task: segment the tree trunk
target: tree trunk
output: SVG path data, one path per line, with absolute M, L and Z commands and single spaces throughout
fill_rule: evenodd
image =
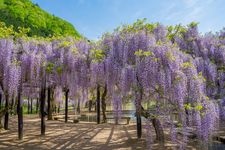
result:
M 138 116 L 136 116 L 137 126 L 137 137 L 140 139 L 142 136 L 142 125 L 141 116 L 138 112 L 136 115 Z
M 6 108 L 2 108 L 0 111 L 0 120 L 2 120 L 2 119 L 5 115 L 6 111 Z M 2 122 L 0 121 L 0 129 L 3 128 Z
M 9 111 L 8 113 L 9 109 L 9 99 L 8 92 L 5 96 L 5 106 L 6 110 L 4 124 L 4 129 L 6 130 L 10 129 L 8 127 L 9 115 Z
M 27 109 L 27 113 L 30 114 L 30 98 L 28 98 Z
M 93 103 L 92 100 L 89 100 L 88 107 L 89 112 L 91 112 L 92 107 Z
M 187 109 L 185 107 L 186 120 L 186 125 L 189 126 L 189 113 Z
M 102 95 L 102 107 L 103 119 L 103 123 L 106 123 L 106 102 L 107 88 L 107 84 L 105 84 L 104 91 Z
M 100 124 L 100 85 L 97 85 L 97 98 L 96 102 L 97 114 L 97 124 Z
M 58 113 L 60 113 L 60 105 L 59 103 L 58 109 Z
M 0 92 L 0 111 L 2 107 L 2 94 Z
M 52 100 L 50 99 L 52 99 L 51 95 L 52 91 L 50 87 L 48 87 L 48 97 L 47 95 L 48 101 L 48 120 L 52 120 L 53 119 L 52 114 Z
M 54 105 L 54 109 L 55 115 L 57 112 L 57 107 L 55 103 Z
M 164 138 L 164 134 L 163 127 L 159 119 L 158 119 L 153 116 L 152 118 L 151 115 L 147 110 L 146 112 L 142 106 L 141 109 L 142 107 L 141 111 L 141 115 L 147 119 L 150 118 L 153 126 L 155 130 L 156 134 L 156 138 L 159 142 L 164 143 L 165 139 Z
M 118 102 L 116 102 L 114 110 L 115 109 L 116 110 L 115 114 L 116 112 L 115 117 L 115 124 L 118 125 L 119 123 L 119 114 L 118 109 L 119 111 L 119 106 Z
M 28 97 L 27 102 L 27 114 L 31 113 L 30 112 L 30 99 Z
M 151 119 L 152 123 L 152 124 L 155 130 L 156 134 L 156 138 L 159 142 L 164 143 L 164 133 L 162 125 L 159 120 L 160 119 L 154 118 Z
M 79 115 L 80 113 L 80 99 L 78 99 L 77 112 Z
M 68 120 L 68 96 L 69 90 L 66 90 L 65 93 L 65 121 L 67 124 Z
M 33 99 L 31 99 L 31 110 L 30 111 L 32 115 L 33 112 Z
M 2 120 L 2 117 L 0 115 L 0 129 L 4 128 L 3 127 L 1 120 Z
M 45 99 L 46 95 L 45 97 L 46 87 L 46 79 L 45 79 L 41 82 L 43 82 L 42 84 L 40 96 L 40 105 L 41 119 L 41 135 L 44 136 L 45 134 L 45 126 L 46 128 L 45 123 L 45 118 L 46 114 L 45 109 Z
M 2 94 L 0 93 L 0 112 L 2 111 L 1 109 L 2 109 Z M 2 125 L 2 117 L 0 116 L 0 129 L 3 128 L 3 125 Z M 0 114 L 1 115 L 1 114 Z
M 21 97 L 22 85 L 20 85 L 18 92 L 18 102 L 17 107 L 18 121 L 18 136 L 19 140 L 22 140 L 23 138 L 23 108 L 22 104 L 23 104 Z
M 136 76 L 137 82 L 137 89 L 135 93 L 136 97 L 135 99 L 136 113 L 137 130 L 137 137 L 140 138 L 142 137 L 142 128 L 141 113 L 141 108 L 142 108 L 141 104 L 143 93 L 143 89 L 141 83 L 140 84 L 138 76 Z
M 39 107 L 39 99 L 37 97 L 36 102 L 36 113 L 38 113 Z

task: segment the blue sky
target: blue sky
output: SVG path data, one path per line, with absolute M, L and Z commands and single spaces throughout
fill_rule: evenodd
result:
M 166 25 L 172 25 L 181 23 L 183 24 L 187 24 L 192 21 L 196 21 L 200 23 L 199 26 L 199 30 L 203 33 L 210 31 L 218 31 L 224 27 L 225 27 L 225 0 L 31 0 L 35 3 L 38 3 L 40 7 L 52 14 L 53 14 L 66 20 L 73 24 L 79 32 L 88 38 L 94 40 L 100 38 L 104 32 L 110 32 L 114 29 L 120 25 L 125 24 L 132 23 L 138 19 L 147 18 L 148 22 L 158 22 L 162 23 Z

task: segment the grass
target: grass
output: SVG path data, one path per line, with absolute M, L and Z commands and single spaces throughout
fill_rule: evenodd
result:
M 27 105 L 23 105 L 23 114 L 28 114 L 28 106 Z M 34 107 L 33 105 L 32 109 L 33 107 L 32 114 L 36 114 L 36 106 Z M 31 114 L 30 112 L 29 114 Z

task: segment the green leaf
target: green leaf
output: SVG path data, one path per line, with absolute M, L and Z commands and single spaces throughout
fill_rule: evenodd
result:
M 56 72 L 59 74 L 61 74 L 63 71 L 63 67 L 61 66 L 57 66 L 56 68 Z
M 169 52 L 166 52 L 166 57 L 171 61 L 175 61 L 176 59 L 172 52 L 171 51 L 167 51 Z
M 190 103 L 186 103 L 188 104 L 184 104 L 184 108 L 188 110 L 192 110 L 192 107 Z
M 195 110 L 200 111 L 204 108 L 203 107 L 201 104 L 197 104 L 195 107 Z
M 192 22 L 187 26 L 193 28 L 198 26 L 199 23 L 197 22 Z
M 136 51 L 135 51 L 134 55 L 135 55 L 139 57 L 146 57 L 153 56 L 153 53 L 150 51 L 144 51 L 140 49 Z
M 49 73 L 49 74 L 53 72 L 54 66 L 55 66 L 54 63 L 48 62 L 46 66 L 46 72 Z
M 181 67 L 185 69 L 189 68 L 193 68 L 195 66 L 190 62 L 185 62 L 180 66 L 183 66 Z
M 91 58 L 92 58 L 94 62 L 100 62 L 104 59 L 106 54 L 105 55 L 105 51 L 100 49 L 93 49 L 89 52 L 91 53 Z

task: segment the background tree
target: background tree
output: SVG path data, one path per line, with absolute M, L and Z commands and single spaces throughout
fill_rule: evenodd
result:
M 0 21 L 4 22 L 8 26 L 14 26 L 14 30 L 18 32 L 18 27 L 27 28 L 31 29 L 27 36 L 36 36 L 47 37 L 55 35 L 71 36 L 79 38 L 81 37 L 77 30 L 71 24 L 60 18 L 50 14 L 40 8 L 38 5 L 34 4 L 29 0 L 0 0 Z

